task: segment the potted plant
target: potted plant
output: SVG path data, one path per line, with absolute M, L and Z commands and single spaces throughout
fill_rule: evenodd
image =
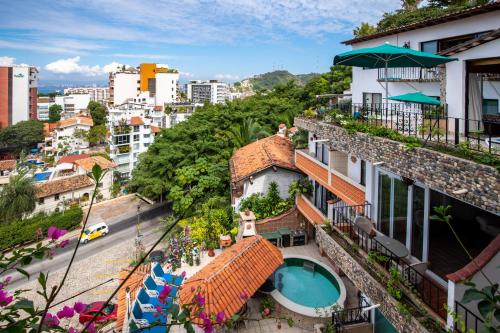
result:
M 215 251 L 214 251 L 217 246 L 217 244 L 214 240 L 210 240 L 207 244 L 208 254 L 209 257 L 214 257 L 215 255 Z

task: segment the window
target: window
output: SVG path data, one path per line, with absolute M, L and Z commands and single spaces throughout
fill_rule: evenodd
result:
M 430 53 L 435 54 L 437 54 L 439 50 L 438 49 L 438 41 L 436 40 L 432 41 L 421 42 L 421 51 Z
M 149 138 L 150 136 L 150 134 L 144 134 L 144 138 Z
M 138 134 L 134 134 L 133 139 L 134 143 L 135 142 L 139 141 L 140 137 L 140 135 Z
M 482 104 L 482 110 L 483 114 L 494 115 L 499 115 L 500 112 L 499 107 L 498 99 L 483 99 Z
M 140 126 L 136 125 L 133 126 L 133 131 L 135 132 L 139 132 L 140 130 Z
M 59 200 L 60 197 L 59 194 L 55 194 L 54 198 L 55 200 Z
M 44 198 L 39 198 L 38 201 L 39 206 L 40 205 L 44 204 Z
M 361 185 L 366 186 L 366 162 L 367 161 L 361 160 L 360 171 L 360 183 Z
M 323 143 L 317 142 L 316 143 L 316 158 L 321 162 L 326 165 L 328 165 L 329 155 L 329 151 L 327 145 Z
M 368 93 L 364 92 L 363 95 L 363 106 L 371 107 L 373 108 L 380 107 L 382 103 L 382 94 L 380 93 Z
M 149 143 L 145 143 L 144 146 L 145 148 L 149 147 L 150 144 Z
M 130 139 L 129 135 L 125 135 L 127 136 L 116 136 L 115 139 L 115 144 L 117 145 L 126 144 L 130 143 Z

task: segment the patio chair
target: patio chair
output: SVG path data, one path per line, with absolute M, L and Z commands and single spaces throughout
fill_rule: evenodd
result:
M 421 283 L 422 281 L 429 264 L 428 262 L 418 262 L 420 263 L 415 263 L 410 265 L 406 268 L 404 270 L 402 275 L 404 281 L 405 281 L 413 285 L 417 285 Z
M 149 275 L 144 281 L 143 285 L 144 283 L 145 290 L 149 297 L 158 297 L 159 293 L 157 289 L 158 289 L 158 285 L 155 282 L 153 278 Z
M 140 307 L 142 312 L 155 312 L 155 308 L 152 303 L 151 305 L 150 298 L 147 293 L 142 287 L 139 292 L 137 297 L 137 301 Z
M 148 320 L 143 318 L 144 315 L 141 310 L 140 306 L 136 301 L 135 303 L 132 310 L 132 319 L 135 323 L 139 329 L 144 328 L 150 326 L 149 322 Z
M 174 276 L 174 279 L 173 284 L 179 286 L 182 284 L 183 280 L 184 279 L 180 276 L 176 276 L 178 275 Z
M 151 275 L 157 284 L 161 284 L 161 285 L 167 282 L 165 278 L 166 274 L 167 275 L 163 270 L 160 264 L 154 264 L 153 268 L 151 272 Z

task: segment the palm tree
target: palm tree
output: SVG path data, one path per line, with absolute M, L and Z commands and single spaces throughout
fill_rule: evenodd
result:
M 0 193 L 0 222 L 5 223 L 16 221 L 22 219 L 24 215 L 32 213 L 36 206 L 36 194 L 37 190 L 31 177 L 27 176 L 25 172 L 21 172 L 21 173 L 10 178 L 9 184 L 5 185 Z
M 367 36 L 373 34 L 377 32 L 377 28 L 374 26 L 373 26 L 366 22 L 362 22 L 359 27 L 356 27 L 353 31 L 353 36 L 357 38 Z
M 402 0 L 402 6 L 403 10 L 408 11 L 413 11 L 417 9 L 419 4 L 423 1 L 421 0 Z
M 252 119 L 246 119 L 243 120 L 241 124 L 237 124 L 230 126 L 229 130 L 225 131 L 225 135 L 229 138 L 235 148 L 239 148 L 259 139 L 270 135 L 269 131 L 265 129 L 259 124 Z

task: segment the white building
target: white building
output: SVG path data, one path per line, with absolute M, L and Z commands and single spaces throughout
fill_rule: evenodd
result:
M 68 88 L 64 89 L 64 94 L 66 95 L 79 94 L 86 94 L 90 95 L 90 100 L 98 102 L 102 104 L 106 104 L 108 102 L 109 96 L 109 87 L 74 87 L 72 88 Z
M 51 102 L 49 97 L 38 97 L 37 102 L 37 119 L 41 121 L 48 121 L 49 119 L 49 109 L 52 104 L 54 104 L 55 103 Z
M 301 178 L 301 172 L 296 168 L 294 160 L 294 149 L 291 140 L 281 131 L 277 134 L 251 143 L 237 150 L 230 159 L 231 187 L 231 204 L 238 212 L 241 201 L 253 194 L 267 194 L 268 189 L 270 182 L 277 182 L 279 189 L 280 197 L 284 199 L 288 198 L 288 190 L 291 183 Z
M 155 78 L 155 82 L 156 86 L 154 95 L 155 97 L 155 105 L 160 106 L 164 106 L 165 104 L 174 103 L 177 101 L 177 85 L 179 78 L 179 72 L 173 72 L 167 70 L 169 69 L 161 68 L 157 67 L 156 72 Z M 163 73 L 162 70 L 166 70 Z
M 370 106 L 385 103 L 385 82 L 388 81 L 389 97 L 419 91 L 430 96 L 441 97 L 443 103 L 447 104 L 448 116 L 475 120 L 492 119 L 498 120 L 500 116 L 499 102 L 500 98 L 500 75 L 498 69 L 500 65 L 500 34 L 499 30 L 500 14 L 498 2 L 489 5 L 476 7 L 444 17 L 425 21 L 355 39 L 343 42 L 355 49 L 377 46 L 386 43 L 457 58 L 459 60 L 450 62 L 445 65 L 445 76 L 441 92 L 439 68 L 389 68 L 387 78 L 383 69 L 365 69 L 353 66 L 352 102 Z
M 89 94 L 71 94 L 73 95 L 57 96 L 56 95 L 54 103 L 60 105 L 62 108 L 62 118 L 69 118 L 73 117 L 82 112 L 86 112 L 89 103 L 91 99 Z
M 80 154 L 88 151 L 89 143 L 85 135 L 90 130 L 93 125 L 92 118 L 80 116 L 61 120 L 53 133 L 52 142 L 51 147 L 57 152 L 57 156 L 61 156 L 69 154 Z
M 193 80 L 188 83 L 187 88 L 187 95 L 188 99 L 194 103 L 200 103 L 202 104 L 206 102 L 213 103 L 211 104 L 223 103 L 227 100 L 231 99 L 231 97 L 228 84 L 214 80 L 205 81 L 197 80 Z
M 111 105 L 119 105 L 124 103 L 128 100 L 136 97 L 140 91 L 139 85 L 140 81 L 140 76 L 138 70 L 130 68 L 124 71 L 119 71 L 114 73 L 110 73 L 109 80 L 109 96 Z
M 6 67 L 0 66 L 0 128 L 13 125 L 19 122 L 37 118 L 37 98 L 38 76 L 38 71 L 35 67 L 23 66 L 12 66 Z

